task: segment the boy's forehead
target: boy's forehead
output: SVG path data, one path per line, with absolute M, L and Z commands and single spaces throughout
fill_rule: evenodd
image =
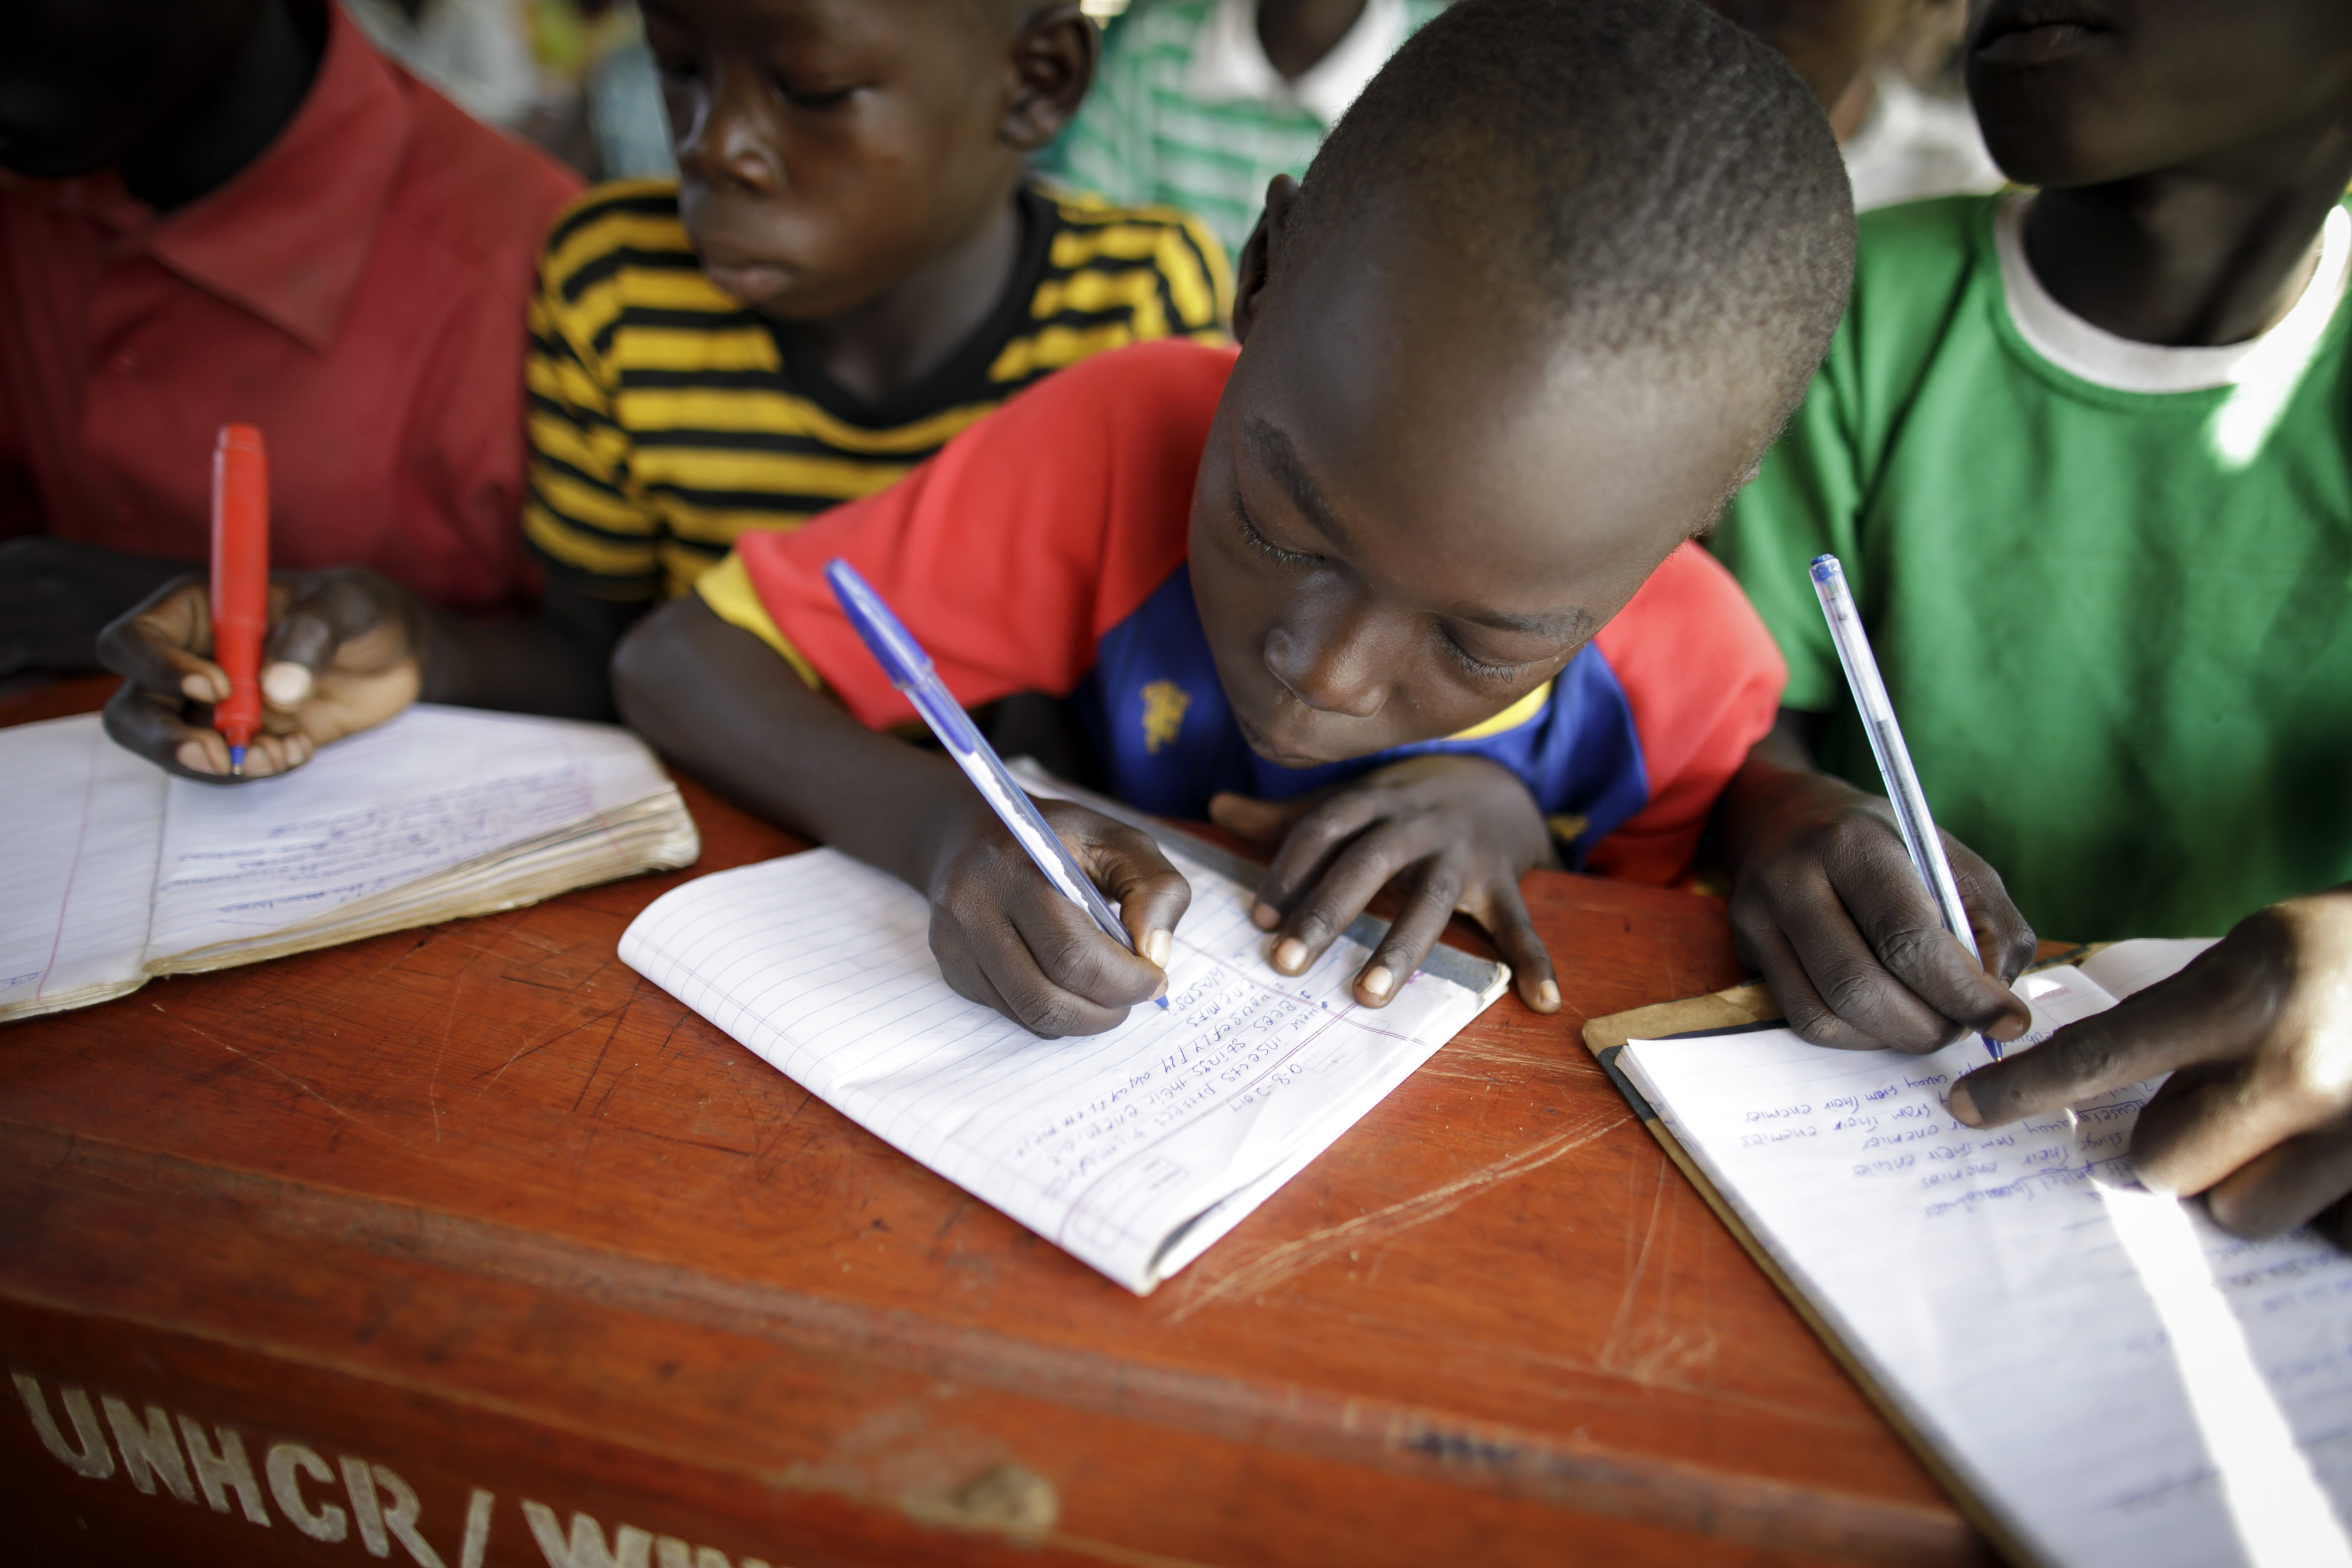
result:
M 646 0 L 646 9 L 684 20 L 709 18 L 804 41 L 889 41 L 906 50 L 968 51 L 975 39 L 1007 30 L 1018 9 L 1013 0 Z
M 1311 486 L 1357 548 L 1406 573 L 1477 580 L 1496 604 L 1558 595 L 1566 581 L 1638 580 L 1679 540 L 1705 526 L 1744 469 L 1773 413 L 1771 392 L 1734 373 L 1585 343 L 1538 304 L 1473 284 L 1439 247 L 1416 246 L 1394 233 L 1372 250 L 1336 242 L 1272 300 L 1235 372 L 1237 433 L 1254 466 L 1294 495 Z

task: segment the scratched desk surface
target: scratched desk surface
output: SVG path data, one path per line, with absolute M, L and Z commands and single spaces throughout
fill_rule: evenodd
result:
M 1559 965 L 1568 1010 L 1547 1019 L 1506 998 L 1206 1256 L 1148 1299 L 1134 1298 L 845 1121 L 617 961 L 622 928 L 679 875 L 634 879 L 516 911 L 148 988 L 101 1007 L 0 1027 L 0 1348 L 54 1428 L 47 1445 L 21 1397 L 0 1408 L 0 1517 L 39 1562 L 402 1562 L 641 1568 L 889 1564 L 1982 1563 L 1988 1551 L 1661 1154 L 1578 1043 L 1582 1019 L 1738 980 L 1718 906 L 1688 894 L 1538 873 L 1529 900 Z M 710 872 L 799 847 L 684 781 Z M 235 1434 L 252 1474 L 190 1488 L 143 1422 L 163 1412 L 221 1446 Z M 87 685 L 0 703 L 0 723 L 90 706 Z M 398 1480 L 362 1500 L 365 1460 Z

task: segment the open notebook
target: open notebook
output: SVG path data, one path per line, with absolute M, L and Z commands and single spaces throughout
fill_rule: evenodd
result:
M 0 1019 L 87 1005 L 133 990 L 153 976 L 227 967 L 522 904 L 640 871 L 689 865 L 698 853 L 698 834 L 677 793 L 642 741 L 615 727 L 418 705 L 385 725 L 323 748 L 311 763 L 284 777 L 223 788 L 174 778 L 111 743 L 95 715 L 0 729 L 0 796 L 13 807 L 0 831 L 6 897 L 0 901 Z
M 1304 977 L 1282 977 L 1264 961 L 1271 939 L 1246 918 L 1257 869 L 1215 847 L 1150 823 L 1094 796 L 1086 803 L 1152 831 L 1192 886 L 1192 903 L 1174 935 L 1169 1009 L 1138 1007 L 1120 1028 L 1100 1036 L 1047 1041 L 948 988 L 929 949 L 927 902 L 892 876 L 825 849 L 698 878 L 656 900 L 624 935 L 623 959 L 849 1118 L 1129 1289 L 1144 1294 L 1201 1254 L 1379 1103 L 1504 990 L 1508 967 L 1441 946 L 1384 1009 L 1358 1007 L 1349 984 L 1384 927 L 1360 920 Z M 1080 794 L 1015 764 L 1035 793 Z
M 2342 1521 L 2352 1517 L 2352 1260 L 2306 1231 L 2253 1243 L 2221 1233 L 2198 1204 L 2152 1195 L 2134 1181 L 2127 1152 L 2133 1123 L 2160 1079 L 1987 1134 L 1955 1123 L 1943 1105 L 1952 1080 L 1987 1060 L 1973 1038 L 1930 1057 L 1823 1051 L 1780 1027 L 1633 1040 L 1601 1053 L 1662 1121 L 1668 1144 L 1891 1415 L 2013 1559 L 2068 1567 L 2252 1564 L 2265 1568 L 2352 1564 Z M 2145 940 L 2115 945 L 2080 965 L 2030 973 L 2017 984 L 2035 1015 L 2021 1048 L 2173 973 L 2207 943 Z

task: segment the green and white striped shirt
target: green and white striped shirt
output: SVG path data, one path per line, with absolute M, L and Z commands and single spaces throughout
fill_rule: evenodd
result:
M 1357 22 L 1324 58 L 1296 80 L 1285 80 L 1267 61 L 1256 33 L 1256 0 L 1139 0 L 1111 25 L 1097 79 L 1080 113 L 1045 158 L 1045 166 L 1065 183 L 1100 193 L 1114 203 L 1171 204 L 1197 214 L 1232 253 L 1237 252 L 1257 218 L 1269 181 L 1277 173 L 1301 175 L 1330 127 L 1405 37 L 1443 8 L 1443 0 L 1368 0 Z

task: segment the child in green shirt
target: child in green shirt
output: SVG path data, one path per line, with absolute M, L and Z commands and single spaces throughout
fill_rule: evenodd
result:
M 1121 203 L 1167 204 L 1200 215 L 1231 253 L 1237 253 L 1257 218 L 1269 181 L 1276 174 L 1302 175 L 1328 131 L 1389 56 L 1441 8 L 1442 0 L 1356 0 L 1353 5 L 1285 0 L 1138 0 L 1108 30 L 1094 89 L 1076 118 L 1046 155 L 1047 169 L 1070 183 Z
M 1809 741 L 1832 772 L 1875 789 L 1875 775 L 1805 571 L 1819 551 L 1843 558 L 1939 821 L 2003 870 L 2019 907 L 2042 931 L 2085 938 L 2214 934 L 2262 908 L 2181 978 L 1963 1083 L 1951 1103 L 1962 1120 L 1999 1122 L 2179 1068 L 2141 1120 L 2134 1151 L 2149 1183 L 2213 1191 L 2221 1221 L 2254 1232 L 2302 1222 L 2352 1187 L 2352 888 L 2298 897 L 2352 876 L 2352 354 L 2342 298 L 2352 251 L 2352 10 L 2332 0 L 2273 0 L 2221 9 L 2184 0 L 2113 0 L 2095 21 L 2054 23 L 2016 0 L 1992 0 L 1969 40 L 1969 89 L 1990 146 L 2011 177 L 2039 191 L 1922 203 L 1866 216 L 1849 316 L 1801 411 L 1716 538 L 1790 662 L 1781 738 L 1795 760 Z M 1736 912 L 1746 943 L 1770 974 L 1776 921 L 1770 893 L 1750 881 Z

